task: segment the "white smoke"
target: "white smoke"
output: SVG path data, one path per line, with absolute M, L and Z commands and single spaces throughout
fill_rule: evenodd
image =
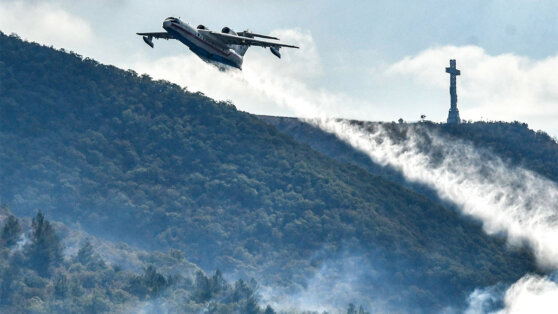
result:
M 499 313 L 537 313 L 541 314 L 548 313 L 555 313 L 558 309 L 558 284 L 547 277 L 542 277 L 534 275 L 527 275 L 511 286 L 506 293 L 504 298 L 505 306 L 503 310 Z
M 24 247 L 28 244 L 30 240 L 28 236 L 27 232 L 22 232 L 16 244 L 12 250 L 12 252 L 15 252 L 22 251 Z
M 489 234 L 505 234 L 510 244 L 516 246 L 521 245 L 525 242 L 532 248 L 540 265 L 547 268 L 558 268 L 558 248 L 555 244 L 558 239 L 558 187 L 554 182 L 523 168 L 507 165 L 499 158 L 487 152 L 481 153 L 471 145 L 460 141 L 451 141 L 420 126 L 405 126 L 406 132 L 404 138 L 396 139 L 381 125 L 368 129 L 342 121 L 331 119 L 315 119 L 310 122 L 328 132 L 333 133 L 357 149 L 366 153 L 376 162 L 383 165 L 389 165 L 397 169 L 410 180 L 424 183 L 434 188 L 441 197 L 457 204 L 464 213 L 482 221 L 485 231 Z
M 320 255 L 332 255 L 322 261 L 320 266 L 315 272 L 298 291 L 288 290 L 282 290 L 276 287 L 264 286 L 260 287 L 259 291 L 262 297 L 263 304 L 268 304 L 280 312 L 295 313 L 304 313 L 311 311 L 318 313 L 341 313 L 345 312 L 349 303 L 361 305 L 368 309 L 374 309 L 374 313 L 384 313 L 387 306 L 387 297 L 376 291 L 370 296 L 370 286 L 366 287 L 362 286 L 362 278 L 366 277 L 378 281 L 382 281 L 382 285 L 388 285 L 384 278 L 379 279 L 382 275 L 381 269 L 371 263 L 370 259 L 366 257 L 357 250 L 348 250 L 338 253 L 331 253 L 326 247 L 316 253 L 313 259 Z
M 469 306 L 465 312 L 467 314 L 485 313 L 502 314 L 529 313 L 555 313 L 558 305 L 558 285 L 555 280 L 553 275 L 545 277 L 534 275 L 526 275 L 512 285 L 504 292 L 494 287 L 483 289 L 477 289 L 469 297 Z M 494 306 L 499 303 L 502 303 L 498 309 Z
M 498 290 L 497 287 L 488 287 L 490 288 L 475 289 L 470 295 L 468 299 L 468 308 L 463 313 L 467 314 L 488 313 L 493 311 L 497 305 L 503 298 L 503 292 Z
M 507 165 L 499 158 L 488 152 L 481 152 L 470 144 L 460 141 L 451 141 L 420 126 L 405 126 L 406 132 L 405 136 L 390 134 L 382 125 L 369 129 L 342 121 L 331 119 L 315 119 L 310 122 L 328 132 L 333 133 L 357 149 L 366 153 L 377 163 L 394 167 L 411 180 L 428 184 L 438 192 L 439 196 L 455 203 L 466 214 L 482 221 L 484 229 L 488 234 L 505 234 L 511 246 L 527 244 L 533 251 L 540 266 L 549 269 L 558 268 L 558 196 L 558 187 L 554 182 L 523 168 Z M 526 275 L 508 289 L 504 298 L 504 308 L 498 313 L 552 313 L 558 308 L 558 285 L 548 277 Z M 486 305 L 497 302 L 501 297 L 489 290 L 477 290 L 470 296 L 468 313 L 488 313 Z

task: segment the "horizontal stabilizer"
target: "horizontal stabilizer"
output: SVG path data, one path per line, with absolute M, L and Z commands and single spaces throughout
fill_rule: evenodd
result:
M 238 33 L 238 35 L 247 37 L 252 38 L 256 38 L 256 37 L 260 38 L 269 39 L 279 40 L 279 38 L 270 36 L 253 33 L 246 31 L 242 31 L 244 32 Z
M 267 41 L 267 40 L 256 39 L 248 36 L 255 35 L 251 33 L 242 32 L 235 35 L 231 34 L 198 29 L 198 33 L 207 34 L 212 37 L 217 39 L 228 45 L 245 45 L 249 46 L 272 47 L 279 47 L 300 48 L 292 45 L 283 44 L 278 42 Z M 277 39 L 274 37 L 270 37 L 268 38 Z

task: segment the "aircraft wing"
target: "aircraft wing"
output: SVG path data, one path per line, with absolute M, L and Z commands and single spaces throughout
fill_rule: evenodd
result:
M 151 32 L 147 33 L 137 33 L 137 35 L 151 37 L 151 38 L 160 39 L 174 39 L 174 37 L 168 33 L 166 32 Z
M 198 32 L 202 32 L 207 33 L 216 38 L 217 38 L 227 44 L 240 45 L 245 45 L 267 47 L 281 47 L 296 48 L 300 48 L 292 45 L 283 44 L 276 42 L 261 40 L 256 39 L 247 37 L 234 35 L 225 33 L 215 32 L 207 30 L 198 30 Z M 276 39 L 272 37 L 268 38 Z

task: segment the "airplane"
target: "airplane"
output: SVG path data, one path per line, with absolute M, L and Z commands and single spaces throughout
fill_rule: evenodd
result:
M 166 32 L 158 32 L 136 33 L 143 37 L 144 42 L 152 48 L 154 48 L 153 39 L 174 39 L 178 40 L 187 46 L 193 52 L 206 62 L 217 65 L 221 70 L 225 70 L 220 65 L 232 66 L 241 70 L 244 55 L 250 46 L 269 47 L 272 54 L 281 59 L 281 55 L 279 51 L 281 47 L 298 48 L 297 46 L 282 44 L 278 42 L 255 39 L 260 38 L 274 40 L 279 40 L 278 38 L 244 31 L 237 33 L 228 27 L 224 27 L 220 32 L 211 31 L 202 24 L 195 28 L 175 17 L 167 17 L 162 24 Z

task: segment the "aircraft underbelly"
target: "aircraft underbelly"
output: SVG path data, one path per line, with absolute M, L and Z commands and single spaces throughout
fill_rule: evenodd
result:
M 170 28 L 166 30 L 177 39 L 187 46 L 193 52 L 205 61 L 214 61 L 238 68 L 241 68 L 242 59 L 237 56 L 229 50 L 222 50 L 210 43 L 182 29 L 177 30 Z

